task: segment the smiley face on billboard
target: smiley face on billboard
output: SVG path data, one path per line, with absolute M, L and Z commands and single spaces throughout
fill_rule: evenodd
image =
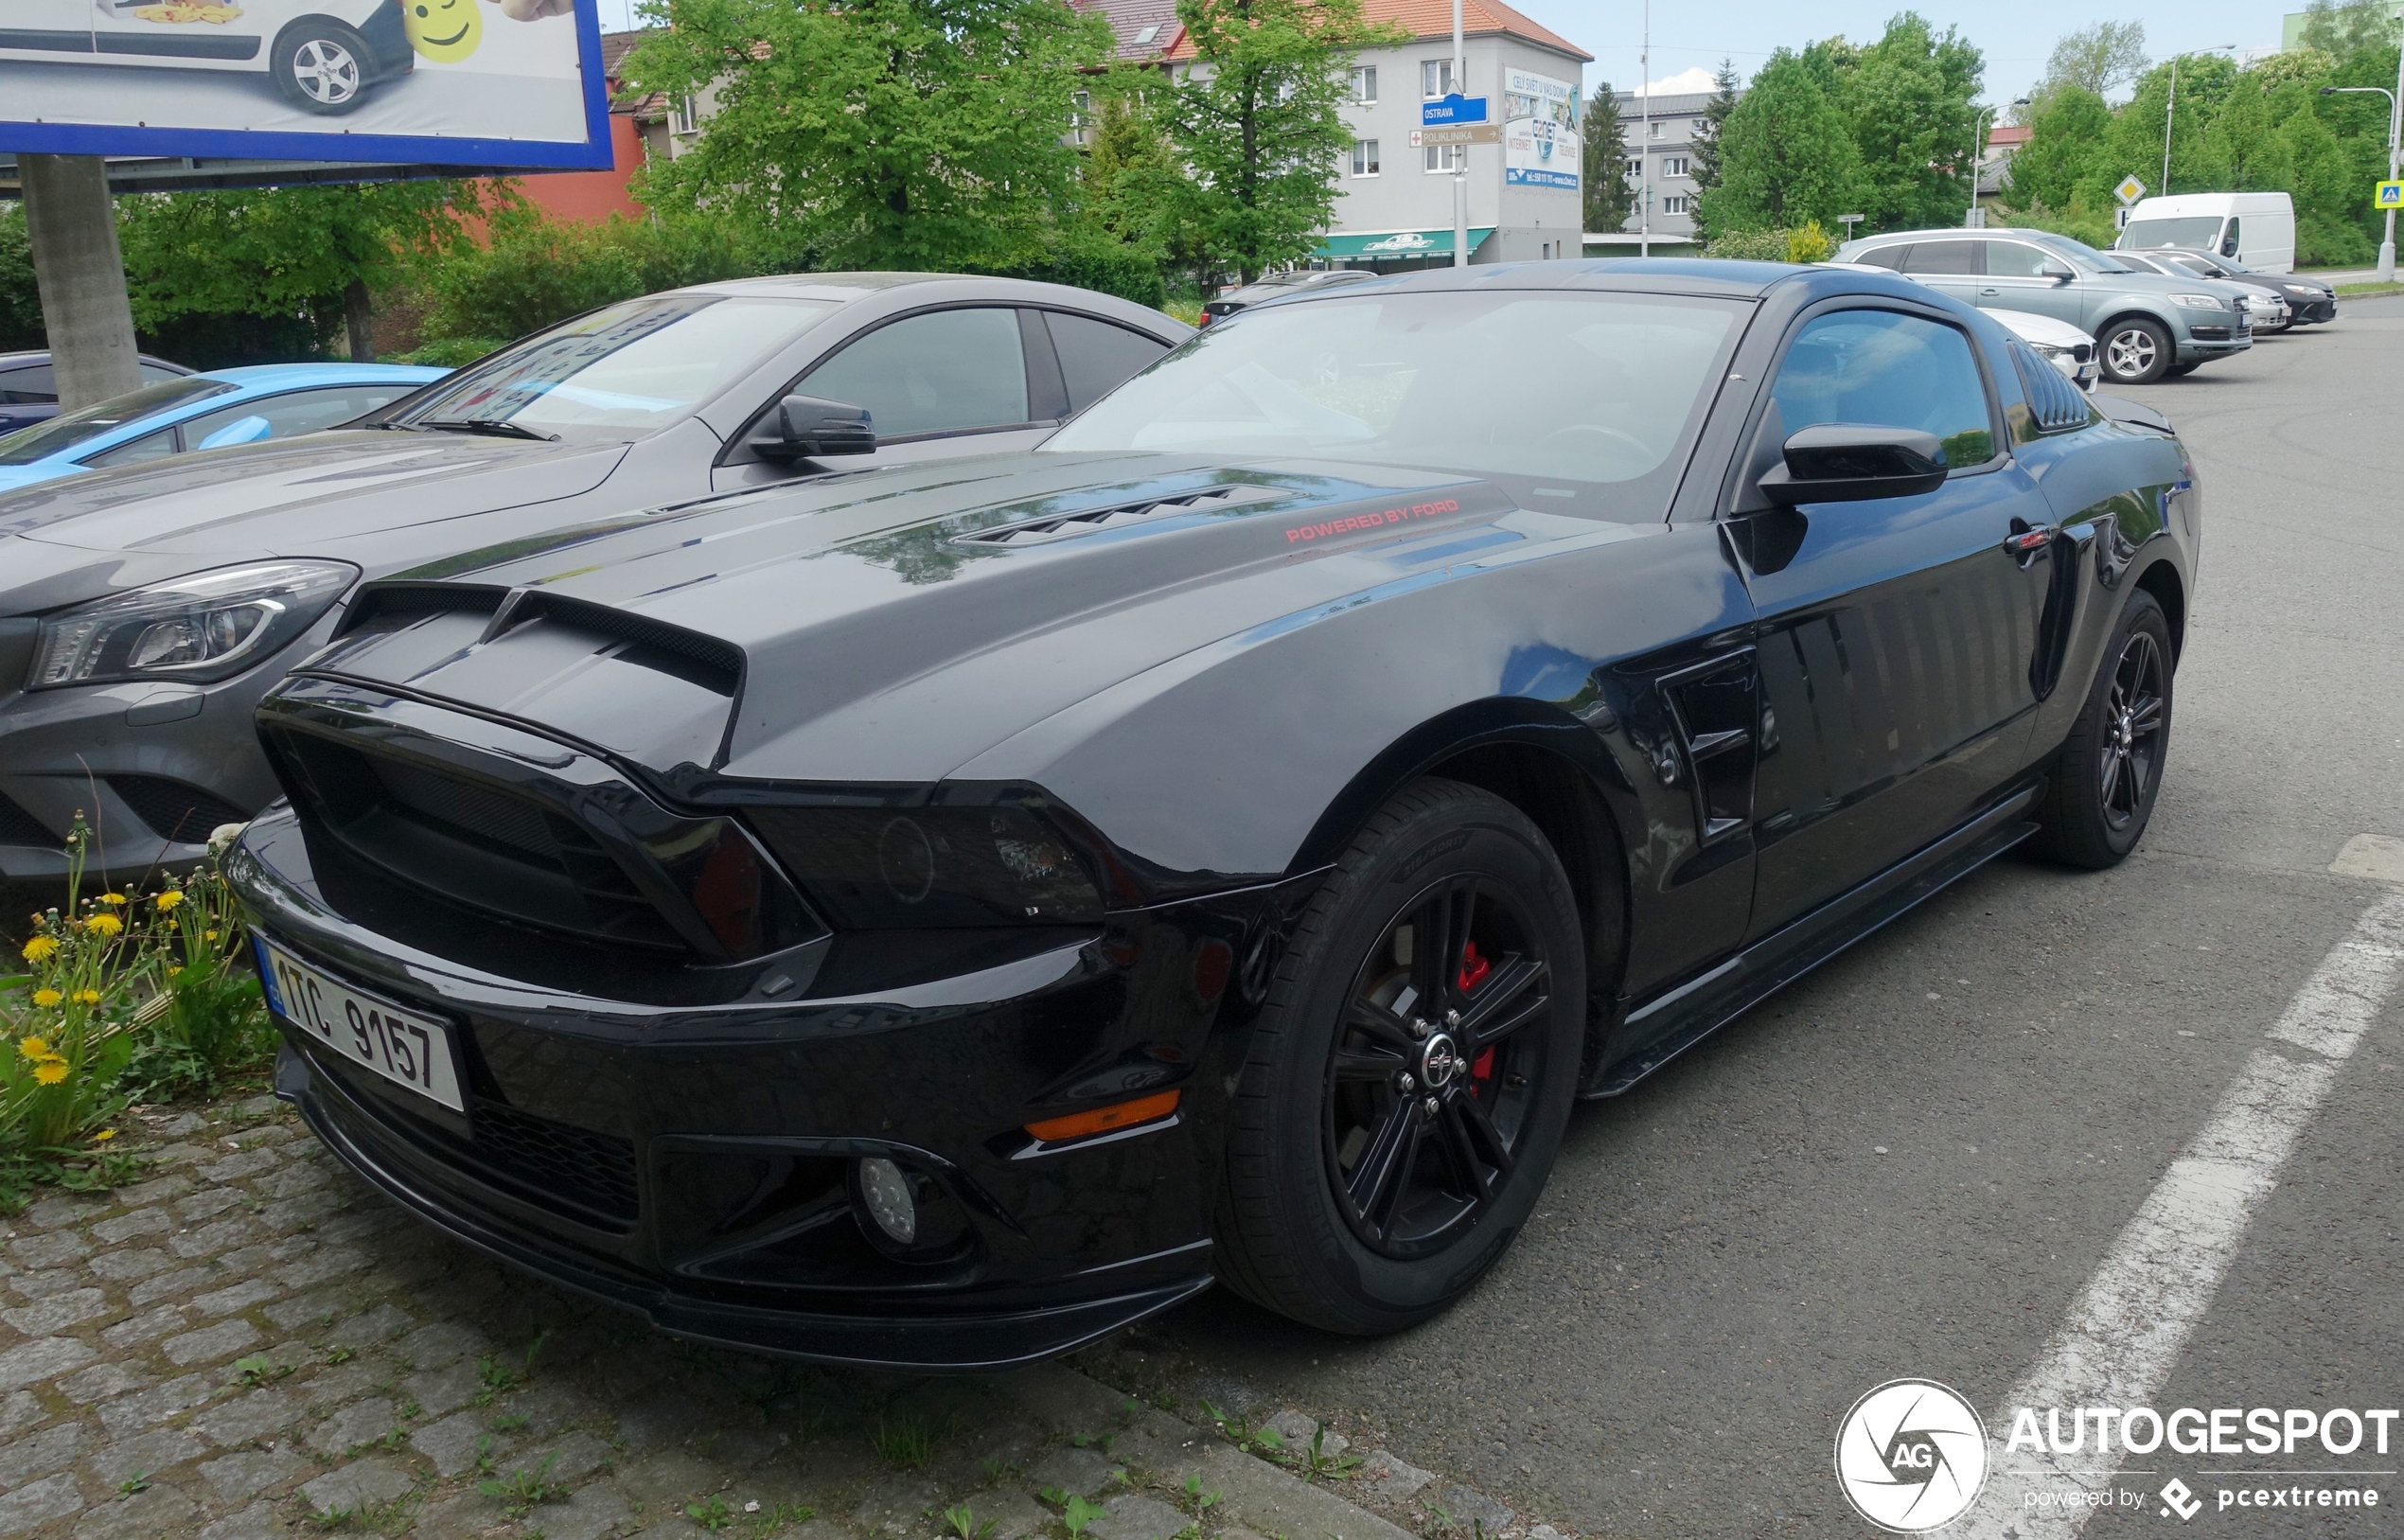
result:
M 414 49 L 428 60 L 444 62 L 460 61 L 474 53 L 482 40 L 483 22 L 478 10 L 478 0 L 403 0 L 404 29 Z

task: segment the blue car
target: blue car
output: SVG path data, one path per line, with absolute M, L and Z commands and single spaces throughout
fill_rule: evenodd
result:
M 191 451 L 289 436 L 341 424 L 395 401 L 447 373 L 441 368 L 342 363 L 236 367 L 166 380 L 0 437 L 0 491 L 93 469 L 134 463 Z

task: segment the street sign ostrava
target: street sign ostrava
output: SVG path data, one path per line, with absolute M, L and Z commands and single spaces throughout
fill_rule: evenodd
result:
M 1469 97 L 1456 93 L 1423 104 L 1423 125 L 1430 127 L 1486 123 L 1489 117 L 1489 98 L 1485 97 Z
M 1429 128 L 1412 132 L 1411 146 L 1417 148 L 1450 145 L 1496 144 L 1502 142 L 1502 126 L 1497 124 L 1479 124 L 1458 127 Z

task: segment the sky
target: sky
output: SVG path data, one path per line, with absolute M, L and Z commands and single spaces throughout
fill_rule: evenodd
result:
M 2234 44 L 2242 49 L 2276 46 L 2284 10 L 2303 8 L 2305 0 L 2159 0 L 2099 9 L 2086 0 L 2022 0 L 2011 6 L 1953 0 L 1924 0 L 1916 8 L 1936 27 L 1956 26 L 1986 53 L 1988 101 L 2009 102 L 2040 79 L 2055 40 L 2065 32 L 2106 19 L 2142 21 L 2151 57 Z M 1906 7 L 1906 0 L 1709 0 L 1700 6 L 1664 2 L 1654 7 L 1651 76 L 1657 85 L 1691 70 L 1714 68 L 1724 56 L 1747 75 L 1777 45 L 1794 46 L 1836 33 L 1865 43 L 1880 35 L 1888 17 Z M 1597 56 L 1585 73 L 1588 87 L 1602 80 L 1632 89 L 1635 84 L 1644 10 L 1632 0 L 1511 0 L 1518 9 Z M 605 30 L 629 27 L 634 0 L 597 0 Z

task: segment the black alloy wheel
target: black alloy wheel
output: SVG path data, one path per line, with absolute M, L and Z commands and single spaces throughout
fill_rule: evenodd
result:
M 2171 646 L 2166 618 L 2151 593 L 2134 593 L 2087 700 L 2059 757 L 2042 815 L 2041 849 L 2067 864 L 2095 869 L 2116 864 L 2135 847 L 2148 822 L 2160 786 L 2167 748 L 2172 704 Z
M 2167 331 L 2157 322 L 2141 317 L 2125 317 L 2111 324 L 2099 341 L 2098 350 L 2105 376 L 2117 384 L 2146 384 L 2157 381 L 2176 363 L 2175 347 Z
M 1525 1223 L 1548 1174 L 1573 1101 L 1584 1032 L 1585 943 L 1568 879 L 1546 837 L 1514 806 L 1476 788 L 1430 779 L 1409 787 L 1370 819 L 1299 920 L 1248 1044 L 1230 1107 L 1227 1165 L 1214 1227 L 1220 1276 L 1246 1298 L 1307 1324 L 1356 1336 L 1396 1331 L 1442 1311 L 1494 1263 Z

